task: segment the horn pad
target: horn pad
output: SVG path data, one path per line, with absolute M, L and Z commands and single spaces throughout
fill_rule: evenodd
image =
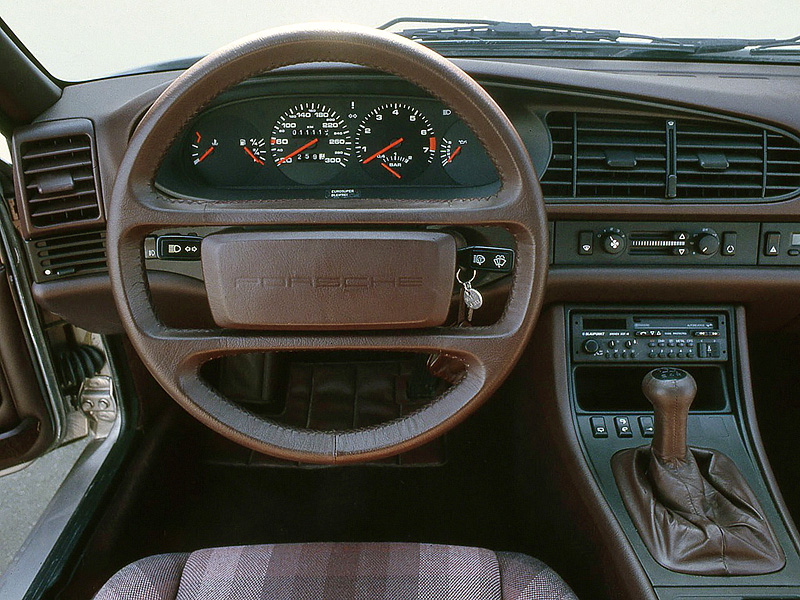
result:
M 300 231 L 296 232 L 262 232 L 217 234 L 206 237 L 202 244 L 202 265 L 209 302 L 215 322 L 221 327 L 242 329 L 293 330 L 337 330 L 417 328 L 443 325 L 451 306 L 456 266 L 456 242 L 451 235 L 439 232 Z

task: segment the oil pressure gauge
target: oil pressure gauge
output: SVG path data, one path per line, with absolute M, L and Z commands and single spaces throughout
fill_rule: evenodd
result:
M 463 122 L 458 121 L 449 128 L 443 137 L 440 150 L 440 161 L 445 171 L 455 182 L 467 186 L 474 186 L 485 185 L 497 180 L 497 174 L 495 168 L 478 139 Z

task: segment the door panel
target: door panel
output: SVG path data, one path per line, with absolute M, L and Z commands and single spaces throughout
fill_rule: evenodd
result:
M 27 462 L 46 452 L 53 442 L 54 430 L 50 415 L 32 364 L 30 351 L 27 346 L 8 279 L 5 267 L 0 264 L 0 472 L 13 466 Z

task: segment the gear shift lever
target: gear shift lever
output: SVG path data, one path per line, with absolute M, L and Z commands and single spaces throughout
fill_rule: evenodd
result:
M 781 569 L 785 563 L 784 555 L 754 493 L 731 459 L 717 450 L 687 447 L 687 422 L 689 410 L 697 392 L 697 383 L 687 371 L 671 367 L 660 367 L 647 374 L 642 382 L 642 390 L 655 409 L 655 429 L 652 445 L 618 451 L 612 458 L 612 467 L 623 501 L 636 528 L 654 559 L 664 567 L 679 572 L 700 575 L 748 575 L 768 573 Z
M 697 386 L 693 377 L 683 369 L 664 367 L 653 370 L 646 375 L 642 383 L 642 391 L 655 409 L 655 430 L 652 445 L 653 452 L 666 462 L 685 461 L 687 452 L 687 422 L 689 410 L 697 392 Z

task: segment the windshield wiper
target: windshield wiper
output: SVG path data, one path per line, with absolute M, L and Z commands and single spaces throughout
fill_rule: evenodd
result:
M 748 49 L 751 54 L 774 52 L 795 53 L 788 48 L 800 45 L 800 36 L 787 39 L 707 38 L 670 38 L 640 34 L 625 33 L 619 30 L 545 26 L 538 26 L 529 23 L 474 19 L 400 17 L 381 25 L 378 29 L 388 29 L 400 24 L 428 23 L 441 25 L 436 27 L 422 27 L 401 29 L 398 34 L 425 44 L 463 46 L 477 44 L 490 46 L 511 45 L 527 45 L 538 48 L 579 48 L 583 50 L 617 48 L 627 56 L 662 53 L 678 53 L 690 55 L 702 55 L 732 53 Z
M 400 17 L 383 24 L 378 29 L 388 29 L 402 23 L 448 23 L 454 25 L 445 27 L 411 28 L 399 30 L 397 34 L 422 42 L 446 42 L 469 41 L 486 42 L 499 41 L 546 42 L 559 42 L 566 41 L 620 43 L 632 42 L 636 40 L 647 43 L 648 47 L 654 44 L 665 47 L 694 51 L 695 46 L 687 41 L 641 34 L 625 33 L 617 30 L 546 26 L 537 26 L 529 23 L 474 19 L 429 18 Z
M 760 44 L 750 49 L 751 54 L 781 53 L 792 54 L 800 53 L 800 35 L 794 37 L 781 40 L 772 40 L 768 42 Z

